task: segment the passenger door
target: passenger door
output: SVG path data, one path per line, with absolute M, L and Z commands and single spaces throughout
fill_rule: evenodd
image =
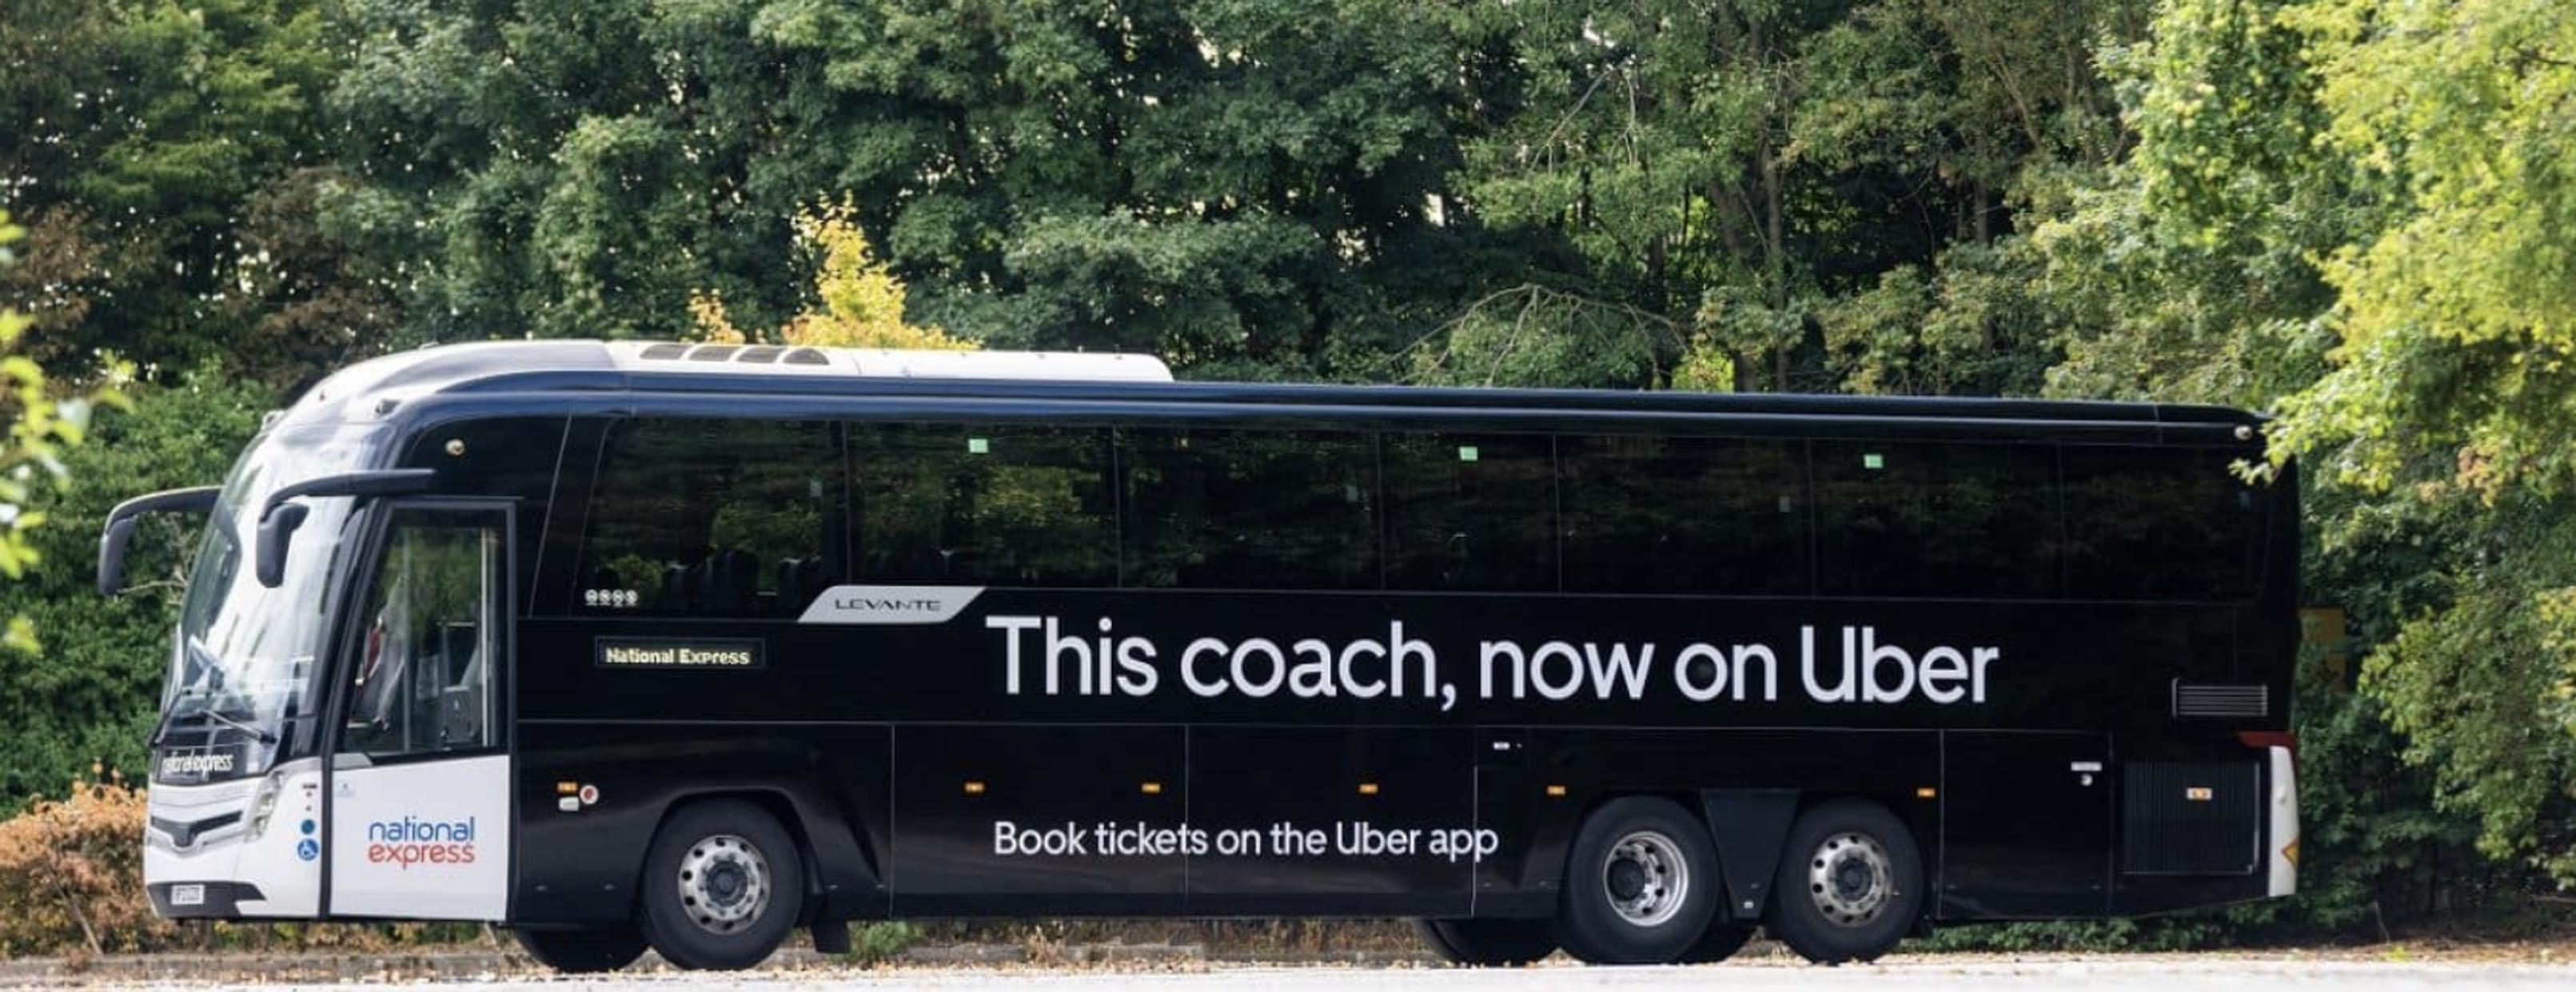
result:
M 327 789 L 329 870 L 324 883 L 331 915 L 500 920 L 506 916 L 510 871 L 509 661 L 512 650 L 510 596 L 513 503 L 489 500 L 394 501 L 380 507 L 368 580 L 343 643 L 336 748 Z

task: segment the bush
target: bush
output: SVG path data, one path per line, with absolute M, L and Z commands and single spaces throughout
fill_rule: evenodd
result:
M 0 955 L 124 952 L 154 949 L 174 942 L 180 928 L 154 916 L 141 882 L 141 839 L 145 814 L 145 793 L 116 784 L 76 785 L 66 800 L 40 800 L 24 814 L 0 823 Z
M 202 521 L 169 514 L 145 520 L 135 534 L 127 567 L 128 593 L 106 600 L 94 591 L 95 552 L 100 526 L 114 503 L 149 490 L 220 482 L 230 462 L 251 436 L 269 399 L 265 388 L 211 371 L 164 384 L 136 387 L 136 412 L 104 416 L 87 444 L 66 453 L 72 485 L 42 494 L 32 508 L 50 519 L 33 537 L 41 558 L 21 581 L 0 583 L 0 617 L 26 616 L 41 646 L 35 653 L 0 649 L 0 801 L 0 816 L 20 808 L 37 793 L 55 791 L 77 776 L 102 777 L 92 766 L 139 772 L 155 716 L 182 584 L 179 578 Z
M 102 783 L 74 783 L 66 799 L 38 799 L 24 812 L 0 823 L 0 959 L 31 955 L 88 955 L 179 950 L 292 950 L 324 947 L 363 950 L 474 940 L 494 941 L 487 927 L 469 923 L 412 923 L 388 924 L 175 922 L 155 917 L 142 880 L 142 849 L 147 793 L 113 780 Z

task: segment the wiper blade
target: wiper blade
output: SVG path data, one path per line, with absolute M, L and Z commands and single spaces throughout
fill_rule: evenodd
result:
M 210 708 L 201 712 L 210 720 L 216 721 L 249 734 L 263 744 L 273 743 L 278 739 L 274 733 L 264 728 L 248 722 L 225 715 L 217 710 Z

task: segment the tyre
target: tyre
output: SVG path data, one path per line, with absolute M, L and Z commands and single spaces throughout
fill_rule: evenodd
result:
M 662 956 L 680 968 L 729 970 L 751 967 L 768 958 L 791 933 L 801 914 L 806 882 L 801 858 L 791 835 L 767 811 L 741 800 L 717 800 L 684 806 L 664 823 L 648 852 L 641 886 L 641 933 Z
M 1549 920 L 1489 919 L 1485 920 L 1416 920 L 1419 932 L 1433 953 L 1449 964 L 1470 967 L 1521 967 L 1545 958 L 1558 948 Z
M 1911 831 L 1883 806 L 1863 800 L 1839 799 L 1818 804 L 1800 815 L 1789 832 L 1776 878 L 1770 926 L 1772 934 L 1809 961 L 1826 964 L 1874 960 L 1894 948 L 1920 918 L 1924 903 L 1922 860 Z
M 580 974 L 616 971 L 635 961 L 645 951 L 645 940 L 632 922 L 603 927 L 575 929 L 513 929 L 513 936 L 522 948 L 539 963 L 559 972 Z
M 1724 961 L 1742 949 L 1755 935 L 1757 927 L 1750 923 L 1722 923 L 1709 928 L 1678 960 L 1685 964 L 1712 964 Z
M 1611 964 L 1657 964 L 1677 961 L 1707 932 L 1715 913 L 1719 880 L 1713 843 L 1705 827 L 1673 801 L 1652 797 L 1626 797 L 1606 803 L 1585 820 L 1571 849 L 1560 907 L 1558 940 L 1569 953 L 1585 962 Z

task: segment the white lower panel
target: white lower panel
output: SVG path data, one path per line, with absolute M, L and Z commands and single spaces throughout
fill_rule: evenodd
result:
M 333 915 L 501 921 L 506 914 L 509 878 L 509 757 L 499 755 L 333 770 L 330 903 Z
M 263 898 L 236 903 L 232 915 L 242 917 L 309 918 L 320 913 L 319 806 L 321 775 L 318 762 L 308 759 L 284 764 L 262 777 L 200 786 L 153 785 L 148 793 L 148 817 L 174 824 L 200 823 L 227 813 L 238 816 L 230 825 L 191 837 L 188 846 L 178 846 L 167 832 L 147 826 L 143 857 L 145 884 L 240 883 L 256 889 Z

